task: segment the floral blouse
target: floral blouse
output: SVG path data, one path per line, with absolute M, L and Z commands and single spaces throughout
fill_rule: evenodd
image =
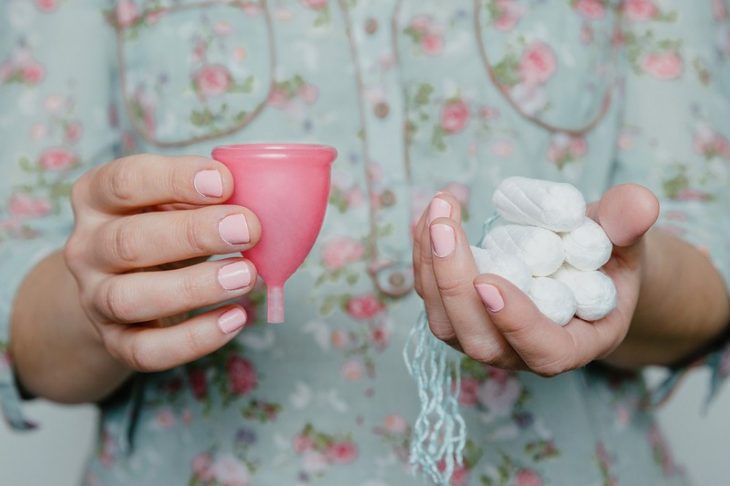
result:
M 136 484 L 243 485 L 318 484 L 407 485 L 427 482 L 408 467 L 409 439 L 420 402 L 401 356 L 405 339 L 422 306 L 412 289 L 410 229 L 436 190 L 450 190 L 463 204 L 467 230 L 476 240 L 483 220 L 492 212 L 489 197 L 502 177 L 521 175 L 572 182 L 593 200 L 612 184 L 631 181 L 648 186 L 662 199 L 661 225 L 703 249 L 730 281 L 730 128 L 730 5 L 724 0 L 379 0 L 0 0 L 0 347 L 0 400 L 6 420 L 16 429 L 35 426 L 23 414 L 7 348 L 9 314 L 18 285 L 38 260 L 63 245 L 73 223 L 67 195 L 76 176 L 94 166 L 132 152 L 209 154 L 213 145 L 251 141 L 313 141 L 338 147 L 327 216 L 316 247 L 287 285 L 287 324 L 265 325 L 262 288 L 243 299 L 253 321 L 230 345 L 194 363 L 162 373 L 140 374 L 102 404 L 97 446 L 84 477 L 85 484 Z M 638 375 L 618 374 L 595 365 L 550 379 L 500 370 L 463 358 L 460 402 L 470 432 L 463 463 L 451 479 L 453 485 L 632 484 L 684 484 L 682 468 L 673 461 L 650 410 L 692 364 L 712 367 L 712 391 L 730 371 L 730 352 L 717 348 L 691 364 L 676 367 L 663 388 L 649 392 Z

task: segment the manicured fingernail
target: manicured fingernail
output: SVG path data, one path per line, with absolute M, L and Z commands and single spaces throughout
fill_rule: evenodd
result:
M 449 203 L 444 200 L 440 198 L 434 198 L 431 202 L 429 209 L 428 220 L 428 224 L 430 225 L 432 221 L 438 218 L 443 217 L 450 217 L 451 213 L 451 207 Z
M 234 308 L 222 314 L 218 320 L 218 325 L 223 333 L 228 334 L 238 331 L 245 325 L 247 316 L 243 310 L 239 308 Z
M 243 288 L 249 285 L 251 281 L 251 272 L 249 266 L 244 262 L 241 261 L 229 264 L 221 268 L 218 273 L 218 280 L 222 287 L 227 290 L 234 290 Z
M 440 257 L 445 257 L 451 254 L 455 248 L 455 234 L 453 229 L 451 226 L 444 224 L 435 224 L 430 227 L 430 231 L 432 243 L 432 248 L 435 254 Z
M 223 187 L 221 175 L 217 170 L 204 170 L 197 173 L 194 178 L 194 187 L 201 195 L 209 197 L 220 197 L 223 193 Z
M 495 286 L 488 284 L 476 284 L 476 289 L 486 307 L 492 312 L 498 312 L 504 308 L 504 302 L 499 290 Z
M 232 245 L 238 245 L 248 243 L 250 240 L 250 236 L 248 226 L 244 215 L 240 214 L 233 215 L 230 215 L 221 220 L 219 224 L 219 232 L 222 239 Z

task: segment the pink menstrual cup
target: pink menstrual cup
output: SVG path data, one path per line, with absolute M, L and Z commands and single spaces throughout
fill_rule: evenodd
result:
M 228 167 L 234 178 L 234 191 L 228 203 L 247 207 L 258 216 L 262 227 L 261 239 L 256 246 L 245 252 L 245 257 L 253 262 L 267 286 L 268 323 L 284 323 L 284 284 L 302 263 L 311 250 L 322 225 L 328 200 L 330 187 L 330 170 L 337 153 L 333 147 L 307 144 L 240 144 L 216 147 L 212 152 L 212 157 Z

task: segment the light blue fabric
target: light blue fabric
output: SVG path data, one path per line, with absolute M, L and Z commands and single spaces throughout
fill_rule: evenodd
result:
M 88 484 L 338 484 L 396 485 L 423 484 L 425 477 L 413 471 L 408 458 L 420 404 L 401 353 L 422 306 L 414 292 L 400 299 L 379 291 L 398 285 L 397 270 L 409 268 L 412 225 L 436 190 L 449 190 L 462 201 L 467 233 L 474 242 L 491 211 L 490 195 L 503 177 L 521 175 L 571 182 L 593 201 L 612 184 L 631 180 L 649 186 L 662 200 L 661 224 L 707 251 L 726 280 L 730 274 L 728 110 L 730 31 L 724 2 L 645 1 L 641 2 L 583 1 L 291 0 L 204 2 L 189 0 L 0 0 L 0 311 L 0 348 L 8 364 L 10 314 L 18 286 L 38 259 L 62 246 L 74 220 L 67 200 L 70 184 L 85 171 L 128 153 L 208 154 L 215 145 L 267 140 L 309 141 L 334 145 L 339 151 L 327 215 L 316 247 L 287 285 L 287 324 L 264 326 L 261 288 L 245 302 L 254 323 L 223 349 L 197 362 L 165 372 L 136 376 L 130 388 L 102 405 L 98 441 L 84 480 Z M 451 484 L 683 484 L 685 480 L 662 440 L 651 413 L 641 406 L 650 396 L 639 376 L 625 376 L 595 365 L 548 380 L 530 374 L 503 372 L 451 353 L 459 362 L 458 398 L 467 432 L 462 455 L 435 465 L 435 473 L 451 473 Z M 0 367 L 0 399 L 6 419 L 19 429 L 26 425 L 9 365 Z M 718 350 L 708 361 L 718 383 L 730 372 L 729 352 Z

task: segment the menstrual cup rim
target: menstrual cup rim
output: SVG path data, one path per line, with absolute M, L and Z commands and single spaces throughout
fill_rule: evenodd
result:
M 239 162 L 244 158 L 248 160 L 252 158 L 257 159 L 265 159 L 268 161 L 285 161 L 291 157 L 299 157 L 307 155 L 312 155 L 305 161 L 314 164 L 332 164 L 337 156 L 337 151 L 334 147 L 322 144 L 292 143 L 244 143 L 242 144 L 231 144 L 215 147 L 212 151 L 213 158 L 219 160 L 219 156 L 223 156 L 230 161 Z

